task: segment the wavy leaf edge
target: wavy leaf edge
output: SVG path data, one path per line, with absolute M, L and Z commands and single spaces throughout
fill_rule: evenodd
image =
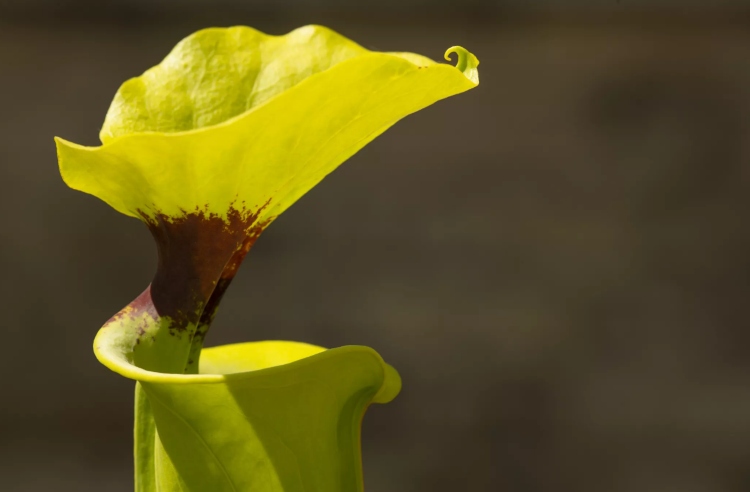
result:
M 378 352 L 367 346 L 351 345 L 328 349 L 304 342 L 273 340 L 246 342 L 204 348 L 201 352 L 201 367 L 216 365 L 225 362 L 257 363 L 257 359 L 238 358 L 239 352 L 246 352 L 245 355 L 257 355 L 267 351 L 272 352 L 281 350 L 292 354 L 286 362 L 266 364 L 260 363 L 258 368 L 251 370 L 224 373 L 220 372 L 205 372 L 202 368 L 198 374 L 187 374 L 165 373 L 147 370 L 133 364 L 127 350 L 122 350 L 123 346 L 115 342 L 118 336 L 105 327 L 99 331 L 94 341 L 94 352 L 99 362 L 114 372 L 134 381 L 161 384 L 222 384 L 227 382 L 268 376 L 278 373 L 290 371 L 303 371 L 308 367 L 326 359 L 336 358 L 349 354 L 355 354 L 363 358 L 374 360 L 382 370 L 381 385 L 373 401 L 377 403 L 387 403 L 397 396 L 401 388 L 401 379 L 397 371 L 390 365 L 385 362 Z

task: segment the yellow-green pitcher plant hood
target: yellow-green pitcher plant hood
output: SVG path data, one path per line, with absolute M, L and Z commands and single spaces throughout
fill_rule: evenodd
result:
M 158 65 L 124 84 L 115 96 L 101 132 L 102 147 L 84 147 L 57 138 L 60 169 L 65 182 L 71 187 L 99 197 L 123 214 L 153 219 L 160 214 L 173 217 L 199 210 L 225 218 L 231 209 L 258 215 L 257 220 L 272 220 L 341 163 L 403 117 L 437 101 L 477 86 L 476 58 L 460 46 L 448 50 L 458 55 L 458 68 L 411 53 L 382 53 L 369 51 L 326 28 L 308 25 L 283 36 L 269 36 L 247 27 L 203 30 L 185 39 Z
M 400 119 L 439 100 L 469 90 L 478 84 L 477 57 L 457 45 L 445 51 L 445 59 L 456 54 L 456 65 L 438 63 L 419 54 L 372 52 L 322 26 L 305 26 L 282 36 L 269 36 L 248 27 L 204 29 L 182 40 L 160 64 L 125 82 L 114 97 L 100 133 L 102 145 L 88 148 L 56 137 L 60 173 L 69 187 L 94 195 L 122 213 L 145 221 L 157 244 L 158 264 L 155 276 L 144 292 L 102 326 L 94 342 L 98 360 L 117 373 L 137 381 L 135 445 L 136 492 L 312 492 L 358 492 L 362 490 L 359 456 L 359 423 L 368 404 L 389 402 L 400 390 L 400 376 L 370 348 L 353 346 L 328 349 L 291 342 L 259 342 L 203 350 L 203 341 L 223 294 L 255 240 L 273 220 L 343 162 Z

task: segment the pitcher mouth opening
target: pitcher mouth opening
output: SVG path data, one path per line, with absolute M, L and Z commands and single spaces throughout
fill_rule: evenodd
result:
M 184 374 L 164 373 L 146 370 L 134 365 L 122 345 L 117 343 L 117 336 L 105 327 L 97 335 L 94 345 L 96 355 L 100 362 L 115 372 L 130 379 L 146 383 L 165 384 L 218 384 L 247 379 L 271 376 L 273 373 L 291 371 L 305 372 L 326 359 L 346 358 L 354 356 L 381 373 L 381 383 L 372 401 L 376 403 L 387 403 L 397 396 L 401 388 L 401 379 L 397 371 L 383 360 L 377 352 L 369 347 L 352 345 L 328 349 L 307 343 L 291 341 L 261 341 L 240 343 L 207 348 L 202 349 L 199 374 Z
M 230 375 L 268 369 L 296 362 L 326 351 L 326 348 L 302 342 L 286 341 L 260 341 L 240 343 L 204 348 L 201 353 L 199 375 Z

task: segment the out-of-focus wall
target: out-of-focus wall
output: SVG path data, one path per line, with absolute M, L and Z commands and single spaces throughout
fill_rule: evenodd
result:
M 181 37 L 208 25 L 246 24 L 277 34 L 306 23 L 324 23 L 372 49 L 417 51 L 439 60 L 447 46 L 464 45 L 480 58 L 480 87 L 407 118 L 350 160 L 278 220 L 259 240 L 227 295 L 208 344 L 261 339 L 296 339 L 329 346 L 357 343 L 373 346 L 403 374 L 404 392 L 391 404 L 369 410 L 364 429 L 365 480 L 368 492 L 508 491 L 513 492 L 745 492 L 750 489 L 750 335 L 746 305 L 750 287 L 750 175 L 747 113 L 750 108 L 750 14 L 739 2 L 713 2 L 711 11 L 683 3 L 579 2 L 575 11 L 550 2 L 525 11 L 520 2 L 381 2 L 361 7 L 341 2 L 187 2 L 96 2 L 0 2 L 0 205 L 2 209 L 2 340 L 0 410 L 0 491 L 131 491 L 131 384 L 97 364 L 90 347 L 98 326 L 146 287 L 156 262 L 147 229 L 91 197 L 68 190 L 59 179 L 52 136 L 95 145 L 99 126 L 118 84 L 158 62 Z

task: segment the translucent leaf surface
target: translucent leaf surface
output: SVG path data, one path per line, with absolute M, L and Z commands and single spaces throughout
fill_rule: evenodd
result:
M 464 49 L 450 48 L 459 55 L 459 69 L 410 53 L 372 53 L 330 30 L 309 25 L 282 37 L 264 35 L 246 27 L 204 30 L 181 42 L 162 64 L 125 83 L 116 96 L 102 130 L 103 147 L 84 147 L 57 139 L 61 174 L 70 187 L 95 195 L 126 215 L 154 217 L 158 212 L 171 217 L 198 210 L 225 216 L 232 207 L 248 213 L 260 211 L 257 221 L 276 217 L 332 170 L 398 120 L 441 99 L 475 87 L 476 58 Z

